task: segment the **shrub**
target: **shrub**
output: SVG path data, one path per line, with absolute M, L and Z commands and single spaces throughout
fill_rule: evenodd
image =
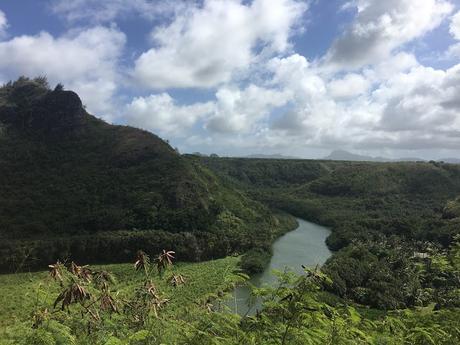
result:
M 263 271 L 269 262 L 271 257 L 271 253 L 265 249 L 259 248 L 254 248 L 245 253 L 241 260 L 240 267 L 246 272 L 250 274 L 259 273 Z

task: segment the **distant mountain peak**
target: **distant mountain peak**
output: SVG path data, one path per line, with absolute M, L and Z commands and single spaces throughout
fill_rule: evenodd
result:
M 365 155 L 356 154 L 345 150 L 339 149 L 340 150 L 335 150 L 331 152 L 328 156 L 323 159 L 327 160 L 348 161 L 364 161 L 379 162 L 414 161 L 423 161 L 423 159 L 412 157 L 403 158 L 395 159 L 387 158 L 378 156 L 376 157 Z
M 284 154 L 252 154 L 244 157 L 244 158 L 263 159 L 300 159 L 299 157 L 283 155 Z
M 330 160 L 355 161 L 388 161 L 390 160 L 380 157 L 375 157 L 364 155 L 355 154 L 348 151 L 339 149 L 340 150 L 335 150 L 333 151 L 326 157 L 323 159 Z

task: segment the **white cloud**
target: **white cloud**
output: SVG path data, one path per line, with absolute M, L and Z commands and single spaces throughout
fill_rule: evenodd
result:
M 333 128 L 339 127 L 343 119 L 337 110 L 336 104 L 333 99 L 328 93 L 328 87 L 326 78 L 320 75 L 320 71 L 314 66 L 310 65 L 306 58 L 297 54 L 284 58 L 275 58 L 270 61 L 269 67 L 273 74 L 273 82 L 291 93 L 291 109 L 269 126 L 276 131 L 280 131 L 279 135 L 284 135 L 308 138 L 310 142 L 323 135 L 328 131 Z
M 460 64 L 448 70 L 436 69 L 420 65 L 412 54 L 400 53 L 360 74 L 356 73 L 339 76 L 330 75 L 316 65 L 312 65 L 303 57 L 297 54 L 283 58 L 275 58 L 270 63 L 270 68 L 273 73 L 272 83 L 282 90 L 289 97 L 285 100 L 290 105 L 288 110 L 274 121 L 268 121 L 243 139 L 238 136 L 235 140 L 243 140 L 248 147 L 252 145 L 257 148 L 264 146 L 286 150 L 286 145 L 304 145 L 312 148 L 333 149 L 339 147 L 364 150 L 399 150 L 452 148 L 460 143 L 460 103 L 457 96 L 460 91 Z
M 6 35 L 6 30 L 8 27 L 8 23 L 7 18 L 4 12 L 0 10 L 0 39 Z
M 254 130 L 257 123 L 262 120 L 266 120 L 273 108 L 279 107 L 285 104 L 289 98 L 287 93 L 276 90 L 262 88 L 254 85 L 250 85 L 246 88 L 241 90 L 236 87 L 223 87 L 216 92 L 216 100 L 203 103 L 198 102 L 191 105 L 179 105 L 168 93 L 153 94 L 147 97 L 136 97 L 126 108 L 126 117 L 129 124 L 144 128 L 167 135 L 183 136 L 195 126 L 199 125 L 213 134 L 249 133 Z
M 212 132 L 229 133 L 246 133 L 257 130 L 255 126 L 259 121 L 267 119 L 273 109 L 285 105 L 290 97 L 288 92 L 282 92 L 277 90 L 262 88 L 255 85 L 250 85 L 242 90 L 235 88 L 229 88 L 225 87 L 218 90 L 216 94 L 216 104 L 214 113 L 207 123 L 206 128 Z
M 460 41 L 460 11 L 459 11 L 451 17 L 451 20 L 449 30 L 450 33 L 455 40 Z M 456 42 L 456 43 L 450 45 L 441 58 L 447 60 L 458 60 L 460 57 L 460 42 Z
M 370 86 L 370 82 L 366 78 L 359 74 L 354 73 L 346 74 L 343 78 L 333 80 L 328 84 L 328 88 L 330 93 L 333 98 L 338 99 L 349 99 L 360 95 L 364 93 L 368 90 Z
M 288 90 L 293 93 L 293 96 L 298 102 L 306 104 L 313 101 L 313 99 L 320 97 L 326 93 L 326 85 L 315 69 L 310 66 L 310 64 L 305 57 L 298 54 L 294 54 L 285 58 L 274 58 L 269 62 L 267 67 L 274 74 L 272 83 L 276 84 L 280 84 Z
M 418 65 L 405 72 L 398 73 L 380 84 L 367 100 L 368 106 L 375 111 L 375 116 L 379 119 L 375 126 L 362 127 L 361 131 L 364 135 L 358 143 L 363 146 L 374 147 L 389 147 L 401 149 L 424 149 L 444 147 L 452 147 L 460 145 L 460 103 L 455 95 L 460 92 L 460 64 L 446 71 Z
M 378 0 L 357 0 L 353 3 L 357 9 L 357 14 L 355 20 L 342 36 L 337 39 L 329 50 L 326 58 L 329 63 L 344 68 L 358 68 L 364 65 L 377 63 L 382 61 L 388 57 L 392 51 L 406 43 L 422 36 L 437 27 L 448 14 L 453 10 L 453 6 L 447 0 L 388 0 L 384 1 Z
M 458 116 L 452 110 L 445 107 L 443 103 L 447 101 L 446 84 L 446 80 L 456 73 L 450 70 L 444 71 L 422 66 L 417 66 L 407 73 L 396 75 L 374 92 L 374 101 L 382 104 L 383 109 L 379 127 L 386 131 L 397 132 L 421 132 L 440 131 L 452 129 L 460 129 L 455 127 L 455 121 Z M 460 83 L 454 87 L 460 90 Z
M 460 11 L 459 11 L 453 16 L 452 17 L 450 27 L 450 32 L 455 39 L 460 40 Z
M 126 118 L 129 124 L 155 132 L 164 135 L 172 135 L 179 136 L 183 135 L 195 125 L 198 120 L 212 113 L 214 109 L 214 105 L 210 102 L 206 103 L 198 103 L 191 105 L 177 105 L 173 98 L 167 93 L 153 94 L 147 97 L 137 97 L 133 99 L 131 103 L 126 106 Z
M 0 42 L 0 72 L 9 78 L 13 79 L 21 75 L 31 76 L 46 75 L 52 83 L 62 82 L 67 89 L 71 89 L 79 93 L 84 103 L 88 106 L 88 110 L 102 116 L 109 116 L 112 109 L 112 97 L 117 87 L 118 61 L 126 40 L 123 33 L 114 28 L 96 27 L 81 31 L 76 31 L 56 38 L 46 32 L 42 32 L 34 36 L 19 36 L 7 41 Z
M 417 58 L 413 54 L 405 52 L 400 52 L 390 56 L 386 59 L 377 64 L 374 65 L 370 68 L 364 70 L 363 74 L 377 83 L 387 80 L 393 76 L 397 74 L 409 71 L 410 69 L 419 65 Z
M 448 59 L 456 59 L 454 58 L 460 59 L 460 43 L 457 43 L 450 45 L 447 51 L 445 52 L 444 57 Z
M 324 59 L 310 62 L 303 56 L 295 53 L 285 56 L 290 50 L 272 38 L 264 40 L 266 48 L 276 53 L 257 61 L 258 74 L 254 77 L 253 70 L 245 70 L 246 66 L 251 64 L 256 56 L 251 41 L 237 31 L 231 45 L 244 48 L 236 52 L 219 49 L 204 49 L 212 43 L 219 48 L 219 26 L 208 21 L 209 25 L 217 29 L 215 37 L 199 31 L 190 36 L 193 21 L 187 18 L 184 23 L 174 22 L 177 27 L 169 26 L 156 37 L 157 47 L 148 53 L 157 59 L 158 67 L 147 79 L 151 87 L 179 86 L 184 87 L 203 87 L 221 84 L 214 100 L 200 115 L 193 116 L 188 128 L 199 125 L 206 135 L 192 135 L 186 144 L 230 151 L 267 149 L 289 153 L 293 146 L 321 150 L 341 147 L 359 150 L 386 150 L 394 154 L 396 150 L 406 153 L 413 149 L 430 150 L 434 148 L 451 150 L 460 144 L 460 103 L 456 97 L 460 92 L 460 65 L 446 70 L 427 67 L 420 64 L 415 55 L 402 49 L 405 44 L 422 36 L 439 25 L 453 8 L 446 0 L 422 0 L 415 3 L 407 0 L 389 1 L 358 0 L 352 4 L 360 9 L 354 22 L 341 38 L 337 39 Z M 208 63 L 219 60 L 220 55 L 208 54 L 197 60 L 191 59 L 198 45 L 202 50 L 224 52 L 223 56 L 236 56 L 227 67 L 224 62 Z M 240 76 L 235 71 L 250 79 L 250 87 L 238 88 Z M 230 4 L 247 14 L 256 1 L 249 8 L 235 1 Z M 210 67 L 205 76 L 195 74 L 203 66 Z M 286 36 L 280 36 L 279 42 L 289 43 L 289 28 Z M 168 37 L 172 43 L 183 38 L 183 45 L 170 45 Z M 238 25 L 244 28 L 244 15 L 240 15 Z M 181 112 L 180 106 L 174 103 L 173 112 Z M 195 41 L 195 37 L 206 37 L 203 42 Z M 229 30 L 225 22 L 221 25 Z
M 225 82 L 229 82 L 236 72 L 247 69 L 258 54 L 256 48 L 263 48 L 267 51 L 282 52 L 288 48 L 293 27 L 306 9 L 305 3 L 294 0 L 255 0 L 250 4 L 245 4 L 238 0 L 205 0 L 203 6 L 193 8 L 178 15 L 170 25 L 156 28 L 151 35 L 156 46 L 145 52 L 136 60 L 133 75 L 139 82 L 151 88 L 158 89 L 173 87 L 213 87 Z

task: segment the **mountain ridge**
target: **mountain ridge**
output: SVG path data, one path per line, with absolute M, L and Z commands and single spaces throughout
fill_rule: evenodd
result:
M 285 155 L 281 154 L 252 154 L 248 155 L 241 158 L 258 159 L 301 159 L 301 158 L 294 156 Z
M 356 154 L 345 150 L 334 150 L 327 156 L 322 159 L 326 160 L 349 161 L 358 161 L 381 162 L 423 162 L 428 160 L 416 157 L 389 158 L 377 156 L 377 157 L 365 155 Z M 460 164 L 460 158 L 454 158 L 446 158 L 436 159 L 435 161 L 448 163 L 453 164 Z
M 212 257 L 222 257 L 237 251 L 243 252 L 254 246 L 268 246 L 274 234 L 279 228 L 273 215 L 266 207 L 227 187 L 212 173 L 199 164 L 181 156 L 167 143 L 152 133 L 127 126 L 111 125 L 87 113 L 76 93 L 58 88 L 51 90 L 44 79 L 21 78 L 0 88 L 0 177 L 0 243 L 0 270 L 10 271 L 12 266 L 23 265 L 22 269 L 42 266 L 58 259 L 64 260 L 70 256 L 83 262 L 115 262 L 131 260 L 138 248 L 158 252 L 163 246 L 178 251 L 179 258 L 194 261 Z M 114 253 L 107 252 L 109 243 L 111 248 L 120 248 Z M 23 248 L 32 251 L 24 260 Z

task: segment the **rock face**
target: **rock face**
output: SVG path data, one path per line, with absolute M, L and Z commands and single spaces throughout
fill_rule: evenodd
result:
M 48 133 L 63 134 L 80 130 L 85 123 L 85 116 L 86 112 L 78 95 L 71 91 L 56 90 L 54 91 L 39 89 L 35 85 L 27 84 L 16 88 L 1 101 L 0 106 L 0 121 L 9 126 L 12 126 L 17 129 L 26 131 L 31 130 L 35 132 L 39 131 Z
M 77 130 L 83 126 L 85 122 L 85 111 L 78 95 L 71 91 L 52 91 L 45 96 L 39 101 L 37 102 L 34 113 L 29 118 L 27 123 L 30 128 L 54 132 L 65 132 Z

